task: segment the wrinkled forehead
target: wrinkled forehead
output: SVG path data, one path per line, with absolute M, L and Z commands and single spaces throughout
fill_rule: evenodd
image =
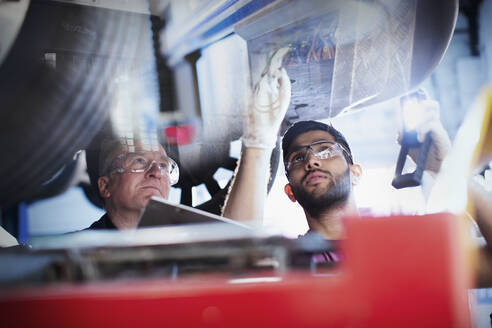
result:
M 137 150 L 133 152 L 123 152 L 116 156 L 115 160 L 121 159 L 126 160 L 133 160 L 136 158 L 141 158 L 141 157 L 145 158 L 150 161 L 152 160 L 161 161 L 161 160 L 168 161 L 168 157 L 165 152 L 159 151 L 149 151 Z
M 163 147 L 159 144 L 150 146 L 139 143 L 132 145 L 121 145 L 114 157 L 124 154 L 129 154 L 148 155 L 154 157 L 165 157 L 167 156 L 166 152 Z
M 289 154 L 297 150 L 307 146 L 313 143 L 324 140 L 325 141 L 330 141 L 335 142 L 334 138 L 329 132 L 321 130 L 313 130 L 301 134 L 296 137 L 289 146 L 287 154 Z
M 111 165 L 116 158 L 128 153 L 147 154 L 153 157 L 158 158 L 167 156 L 166 152 L 162 146 L 157 142 L 151 143 L 133 139 L 115 139 L 103 144 L 102 149 L 101 149 L 99 170 L 100 176 L 106 174 Z

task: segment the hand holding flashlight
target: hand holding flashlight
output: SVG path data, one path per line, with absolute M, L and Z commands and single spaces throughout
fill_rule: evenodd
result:
M 429 99 L 423 90 L 419 90 L 401 98 L 401 107 L 403 112 L 404 124 L 404 128 L 398 139 L 402 147 L 399 156 L 395 174 L 395 178 L 392 183 L 395 188 L 401 188 L 420 185 L 422 176 L 424 170 L 428 171 L 431 175 L 435 176 L 439 171 L 444 158 L 451 148 L 451 142 L 446 132 L 439 119 L 439 104 L 435 101 Z M 401 175 L 405 160 L 407 154 L 417 165 L 416 170 L 412 173 Z
M 419 90 L 411 95 L 402 99 L 402 107 L 404 119 L 404 131 L 400 136 L 398 141 L 402 145 L 402 140 L 405 133 L 414 133 L 418 142 L 410 146 L 408 150 L 408 154 L 416 164 L 418 162 L 420 150 L 419 144 L 424 143 L 426 136 L 429 135 L 431 141 L 424 169 L 433 175 L 438 173 L 444 158 L 451 148 L 451 142 L 447 133 L 440 120 L 440 107 L 438 102 L 433 100 L 429 99 L 423 90 Z

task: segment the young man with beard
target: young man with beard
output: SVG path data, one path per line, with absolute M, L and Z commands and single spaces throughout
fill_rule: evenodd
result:
M 316 121 L 301 121 L 294 124 L 285 134 L 282 141 L 283 159 L 288 182 L 284 189 L 286 194 L 291 201 L 299 203 L 303 208 L 310 231 L 318 233 L 327 239 L 339 239 L 343 236 L 342 217 L 348 215 L 358 215 L 357 208 L 352 189 L 358 182 L 362 172 L 360 165 L 354 163 L 349 145 L 343 135 L 332 126 Z M 230 218 L 253 223 L 260 223 L 262 214 L 256 214 L 263 209 L 264 203 L 253 199 L 255 193 L 250 192 L 254 189 L 266 195 L 266 187 L 255 181 L 253 176 L 259 176 L 261 171 L 266 177 L 270 151 L 253 147 L 245 149 L 225 206 L 223 214 Z M 238 204 L 239 189 L 246 200 Z M 253 188 L 249 193 L 245 192 L 246 188 Z M 253 160 L 258 164 L 255 170 Z
M 344 136 L 332 126 L 317 121 L 302 121 L 296 123 L 285 133 L 282 143 L 284 164 L 289 183 L 285 187 L 285 192 L 292 201 L 297 201 L 303 207 L 310 230 L 318 233 L 328 239 L 338 239 L 343 236 L 341 217 L 348 215 L 359 215 L 351 188 L 357 184 L 362 173 L 361 167 L 353 162 L 350 148 Z M 274 53 L 254 90 L 252 100 L 248 107 L 244 117 L 243 150 L 236 173 L 224 206 L 222 214 L 226 217 L 254 225 L 261 224 L 266 196 L 269 176 L 271 151 L 275 146 L 279 129 L 290 102 L 290 80 L 282 65 L 282 59 L 287 50 L 281 49 Z M 436 102 L 428 100 L 421 104 L 426 106 L 431 115 L 426 121 L 419 134 L 425 136 L 426 132 L 430 132 L 433 139 L 426 165 L 431 174 L 436 174 L 445 155 L 450 147 L 450 141 L 438 118 L 438 106 Z M 269 90 L 261 93 L 257 90 Z
M 356 182 L 361 173 L 361 167 L 353 164 L 349 146 L 344 137 L 335 129 L 325 124 L 313 121 L 296 123 L 285 135 L 283 142 L 284 161 L 289 182 L 285 187 L 286 194 L 293 201 L 299 201 L 305 212 L 310 229 L 329 239 L 338 239 L 342 233 L 340 218 L 345 214 L 358 212 L 351 191 L 351 185 Z M 273 54 L 252 93 L 251 101 L 243 115 L 243 150 L 221 214 L 225 217 L 255 225 L 261 225 L 266 197 L 270 168 L 270 157 L 277 140 L 277 134 L 290 102 L 291 90 L 291 82 L 282 64 L 283 57 L 288 52 L 288 48 L 281 48 Z
M 297 201 L 303 207 L 310 230 L 315 231 L 327 239 L 339 239 L 343 234 L 341 218 L 348 214 L 357 215 L 357 208 L 352 191 L 352 186 L 356 185 L 362 172 L 360 165 L 353 163 L 350 147 L 342 134 L 330 125 L 314 121 L 301 121 L 293 125 L 284 135 L 282 145 L 285 170 L 289 182 L 285 187 L 285 192 L 291 201 Z
M 302 121 L 296 123 L 287 130 L 282 141 L 283 157 L 288 183 L 285 187 L 285 193 L 293 201 L 297 201 L 303 208 L 310 231 L 316 233 L 327 239 L 339 239 L 343 237 L 342 218 L 346 216 L 357 216 L 358 212 L 352 191 L 362 174 L 362 168 L 354 162 L 350 147 L 342 134 L 330 125 L 314 121 Z M 290 102 L 290 80 L 281 64 L 285 49 L 281 49 L 273 55 L 254 90 L 253 96 L 244 118 L 243 151 L 223 209 L 223 216 L 258 226 L 262 221 L 270 169 L 270 158 L 272 150 L 275 146 L 279 129 Z M 492 287 L 492 193 L 486 191 L 472 182 L 469 187 L 469 193 L 474 203 L 477 215 L 476 220 L 485 239 L 486 245 L 480 249 L 477 272 L 478 286 L 485 287 Z M 451 146 L 449 138 L 439 119 L 439 106 L 435 101 L 426 100 L 420 104 L 425 106 L 427 116 L 417 132 L 421 140 L 429 131 L 433 141 L 429 151 L 425 169 L 433 177 L 439 172 L 443 160 Z M 337 261 L 336 254 L 325 252 L 314 257 L 313 261 Z M 410 156 L 416 162 L 417 154 L 410 148 Z

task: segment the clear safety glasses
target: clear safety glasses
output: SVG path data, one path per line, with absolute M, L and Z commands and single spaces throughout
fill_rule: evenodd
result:
M 167 156 L 163 156 L 157 160 L 149 158 L 151 153 L 142 152 L 142 153 L 135 152 L 133 153 L 127 153 L 117 156 L 113 166 L 112 173 L 143 173 L 151 170 L 154 164 L 159 168 L 162 175 L 168 177 L 170 185 L 173 185 L 177 183 L 179 179 L 179 170 L 178 166 L 174 160 Z
M 293 168 L 300 167 L 303 165 L 308 158 L 308 152 L 311 151 L 313 155 L 320 160 L 332 158 L 338 156 L 344 156 L 347 160 L 347 162 L 352 163 L 352 157 L 346 150 L 343 146 L 338 143 L 330 141 L 325 140 L 321 140 L 312 143 L 308 145 L 302 146 L 296 149 L 289 154 L 286 158 L 285 168 L 287 173 Z

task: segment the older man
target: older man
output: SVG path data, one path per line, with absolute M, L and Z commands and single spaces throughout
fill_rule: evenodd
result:
M 167 156 L 166 152 L 160 144 L 149 145 L 137 140 L 120 138 L 116 140 L 106 140 L 101 147 L 98 184 L 99 193 L 103 200 L 105 209 L 107 213 L 97 221 L 92 224 L 88 229 L 131 229 L 137 226 L 140 213 L 153 195 L 167 199 L 171 185 L 177 183 L 179 176 L 179 169 L 174 160 Z

